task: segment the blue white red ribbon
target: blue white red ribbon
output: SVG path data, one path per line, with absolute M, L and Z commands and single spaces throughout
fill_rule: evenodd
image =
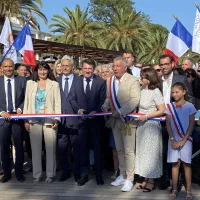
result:
M 167 104 L 167 106 L 169 110 L 170 114 L 171 112 L 172 119 L 174 123 L 174 125 L 178 134 L 178 135 L 181 139 L 185 136 L 185 132 L 183 128 L 182 124 L 176 110 L 174 103 L 169 103 L 171 104 Z M 191 142 L 193 141 L 193 139 L 190 135 L 187 140 Z
M 89 117 L 107 116 L 112 116 L 112 113 L 110 112 L 100 112 L 102 113 L 88 114 L 90 115 L 86 114 L 82 115 L 78 114 L 21 114 L 19 115 L 15 114 L 11 114 L 11 119 L 23 119 L 40 118 L 62 118 L 79 117 L 84 117 L 82 116 Z M 131 113 L 126 116 L 129 118 L 139 118 L 139 117 L 144 115 L 146 114 L 135 113 Z M 166 117 L 164 116 L 160 117 L 154 118 L 150 118 L 147 120 L 160 121 L 165 121 Z M 1 116 L 0 119 L 0 120 L 4 120 Z M 197 121 L 200 119 L 196 118 L 195 121 Z

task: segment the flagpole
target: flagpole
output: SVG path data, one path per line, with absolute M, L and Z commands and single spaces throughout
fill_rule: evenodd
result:
M 178 20 L 178 17 L 176 15 L 172 14 L 175 20 Z
M 1 65 L 3 61 L 6 57 L 13 46 L 14 42 L 14 40 L 12 44 L 13 45 L 11 45 L 3 57 L 0 62 Z M 22 31 L 24 27 L 25 27 L 28 22 L 26 22 L 26 23 L 22 29 Z M 19 36 L 19 33 L 18 35 L 15 40 L 17 40 Z
M 195 5 L 198 10 L 199 8 L 199 7 L 196 1 L 195 0 Z

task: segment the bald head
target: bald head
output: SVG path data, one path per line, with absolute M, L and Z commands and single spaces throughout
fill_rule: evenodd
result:
M 9 78 L 13 76 L 14 74 L 14 64 L 13 60 L 9 59 L 10 58 L 5 58 L 2 63 L 1 65 L 2 71 L 5 76 Z

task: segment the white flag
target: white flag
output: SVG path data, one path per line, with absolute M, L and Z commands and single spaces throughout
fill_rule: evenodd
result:
M 7 16 L 6 19 L 0 36 L 0 44 L 1 42 L 4 46 L 4 53 L 3 57 L 4 56 L 12 44 L 14 40 L 13 41 L 13 37 L 11 29 L 10 22 Z M 13 60 L 15 64 L 16 62 L 17 64 L 17 53 L 14 47 L 13 46 L 6 56 L 6 58 L 9 58 Z
M 192 50 L 192 51 L 200 54 L 200 10 L 197 8 L 195 21 L 194 26 L 193 35 Z

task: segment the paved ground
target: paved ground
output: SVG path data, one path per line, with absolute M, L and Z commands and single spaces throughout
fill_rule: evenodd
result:
M 114 187 L 110 186 L 110 179 L 111 173 L 105 172 L 104 174 L 105 182 L 104 186 L 97 186 L 93 176 L 90 177 L 90 181 L 84 186 L 80 187 L 75 183 L 73 178 L 71 178 L 65 182 L 61 183 L 57 180 L 50 184 L 47 184 L 43 181 L 37 185 L 32 185 L 32 173 L 30 172 L 25 174 L 27 180 L 23 183 L 20 183 L 16 180 L 14 176 L 13 176 L 12 180 L 4 184 L 0 184 L 0 200 L 67 200 L 65 199 L 74 200 L 93 200 L 91 199 L 100 200 L 112 200 L 110 199 L 121 200 L 135 199 L 142 200 L 168 200 L 169 190 L 165 191 L 161 191 L 156 188 L 153 192 L 149 193 L 144 193 L 135 189 L 135 187 L 130 193 L 125 193 L 120 191 L 121 187 Z M 193 184 L 193 194 L 194 200 L 200 200 L 200 186 Z M 179 195 L 177 200 L 184 199 L 185 193 L 183 189 Z

